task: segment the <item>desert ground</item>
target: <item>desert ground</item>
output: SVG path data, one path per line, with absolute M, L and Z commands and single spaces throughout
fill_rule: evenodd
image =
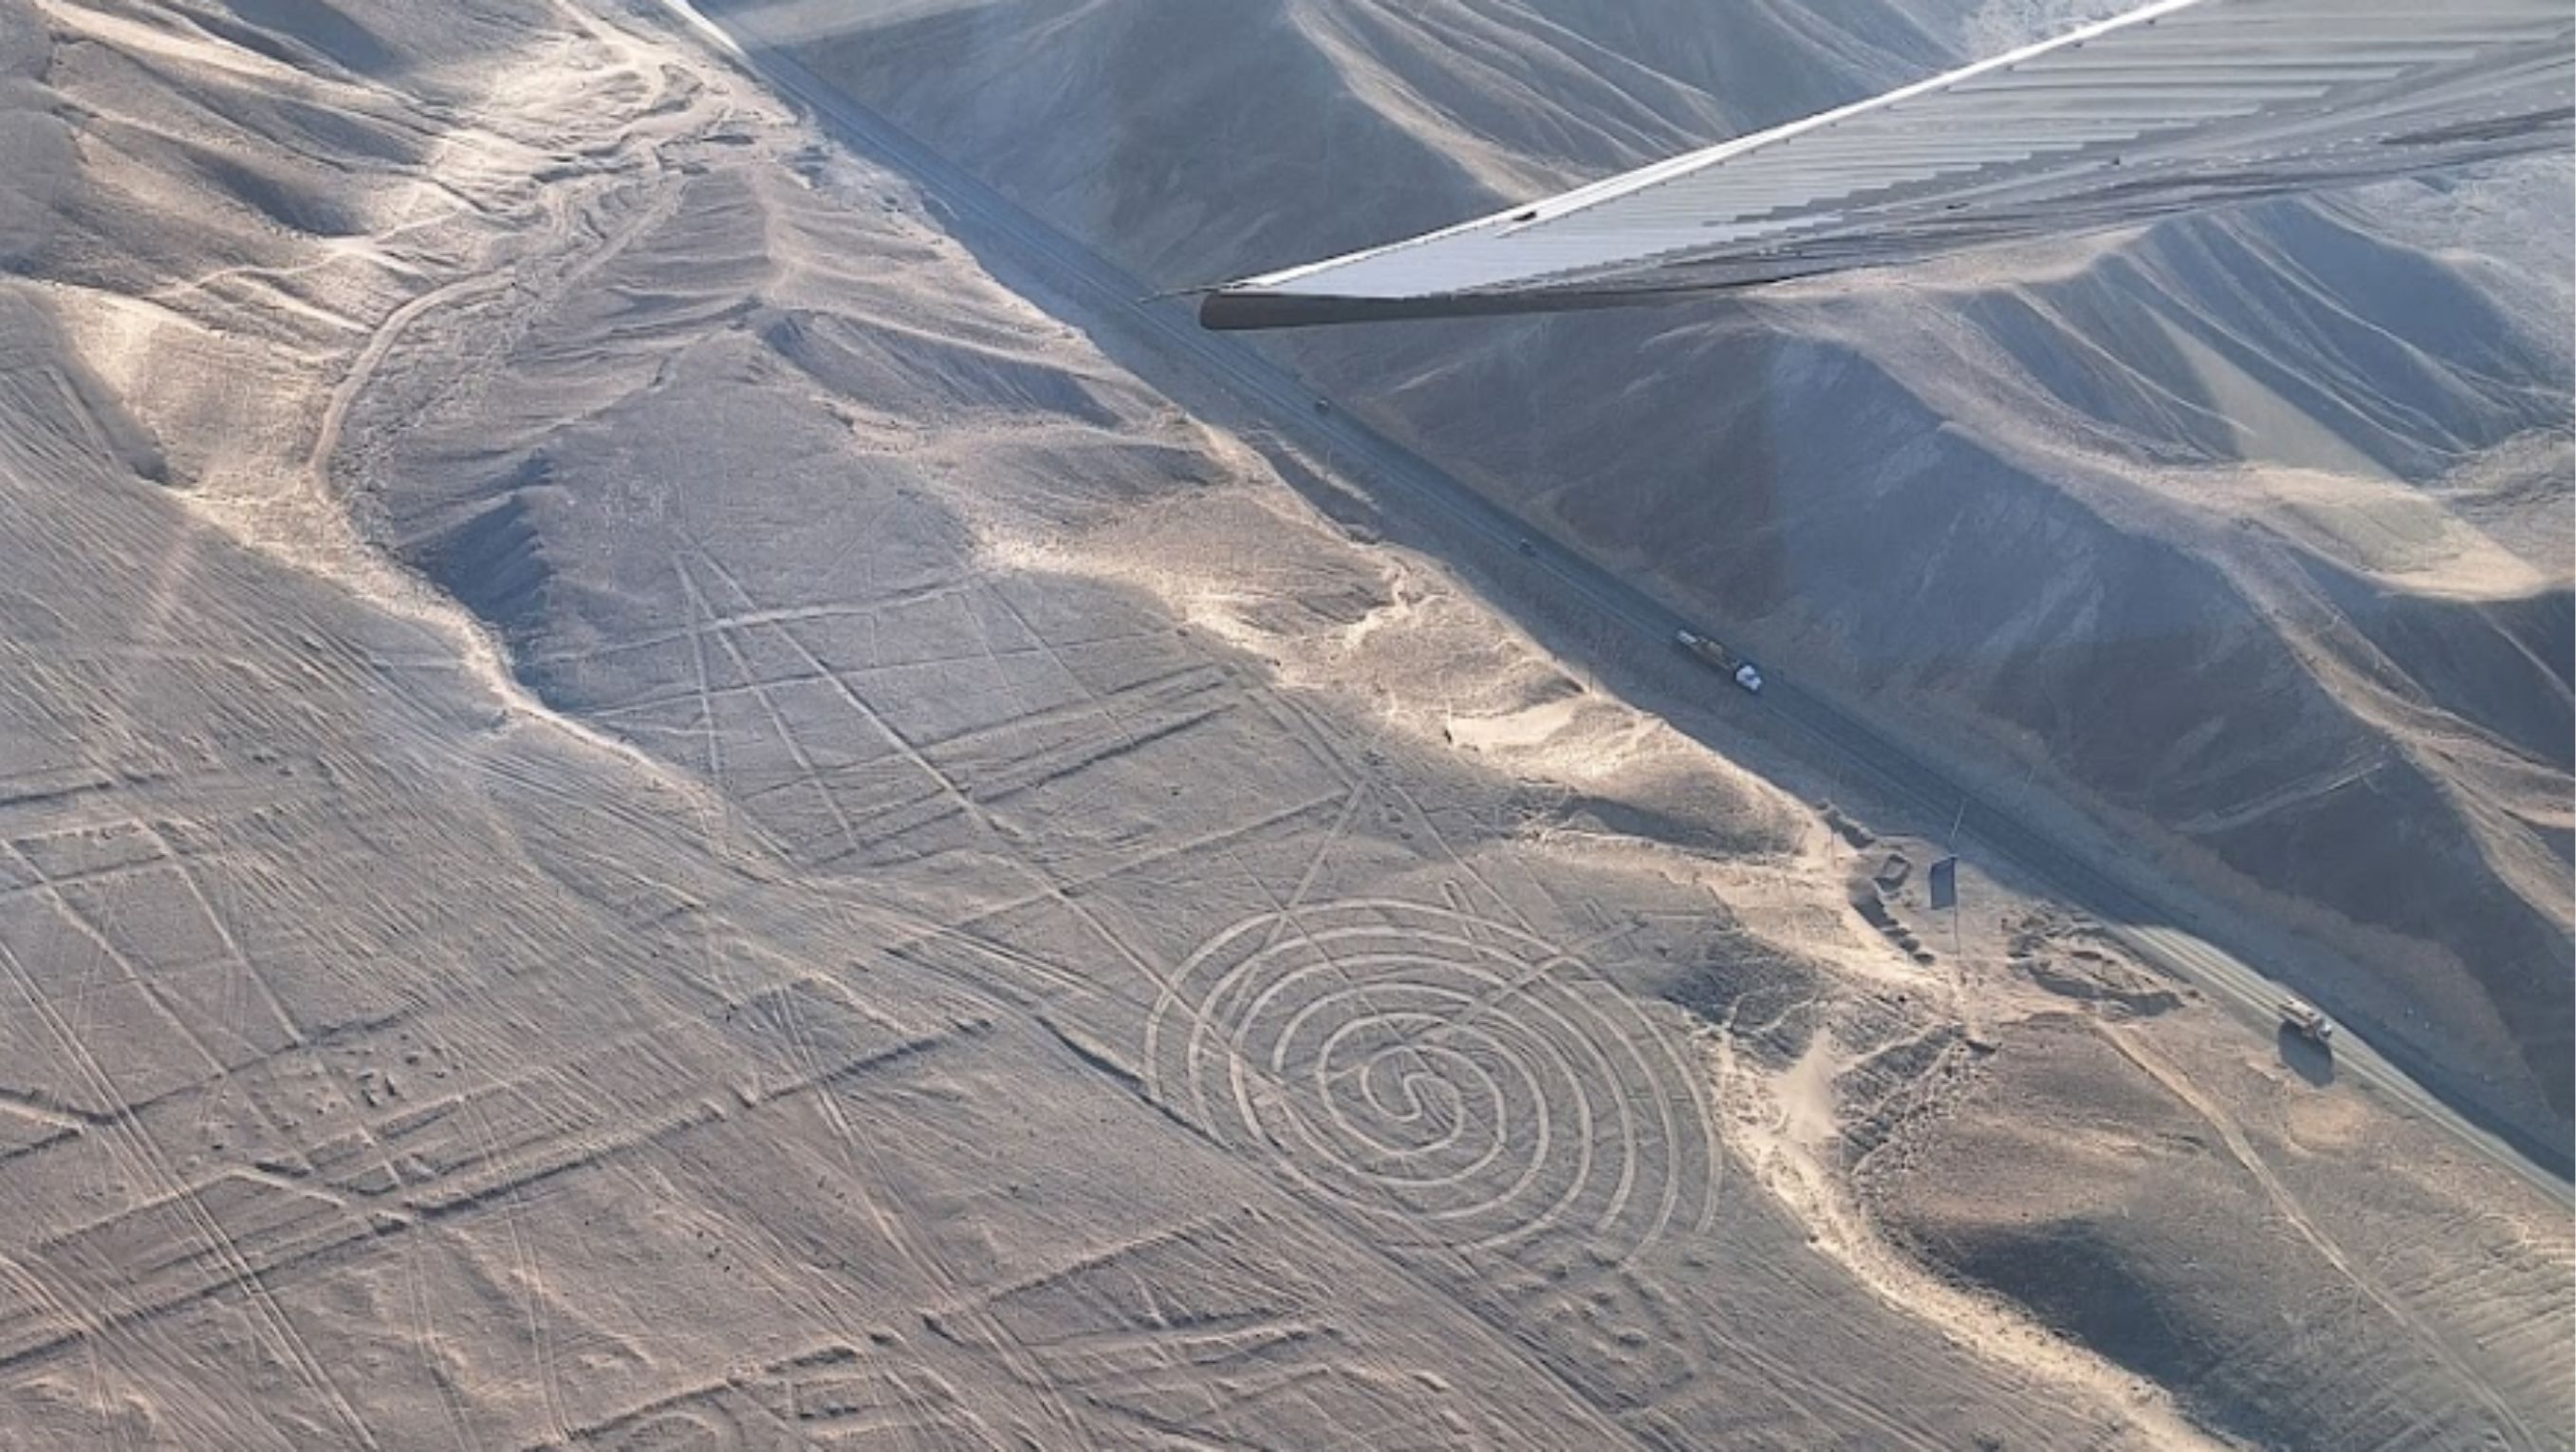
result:
M 1169 358 L 770 84 L 757 54 L 779 47 L 1156 282 L 1438 224 L 1453 204 L 1799 112 L 2064 19 L 2056 8 L 1732 6 L 1705 47 L 1661 5 L 985 4 L 711 6 L 740 53 L 663 7 L 592 0 L 0 0 L 0 1447 L 2567 1447 L 2575 1250 L 2565 1202 L 2155 967 L 2011 865 L 1969 860 L 1961 915 L 1923 896 L 1946 824 L 1835 773 L 1674 652 L 1638 646 Z M 1968 274 L 1808 291 L 1728 315 L 1428 331 L 1292 345 L 1325 389 L 1567 540 L 1706 602 L 1828 690 L 1913 705 L 1927 749 L 2019 788 L 2339 967 L 2318 992 L 2492 1074 L 2491 1113 L 2565 1125 L 2566 347 L 2564 167 L 2466 179 L 2434 199 L 2287 207 Z M 2181 730 L 2112 687 L 2158 673 L 2247 703 Z M 2394 848 L 2348 824 L 2356 790 L 2405 813 L 2421 898 L 2383 890 Z M 2013 545 L 1889 563 L 1969 499 Z M 1186 141 L 1326 114 L 1238 177 Z M 2489 311 L 2435 337 L 2414 287 L 2451 286 Z M 2029 590 L 1935 612 L 1971 569 Z M 2047 353 L 2111 355 L 2076 397 Z M 1312 188 L 1362 162 L 1369 186 L 1321 205 Z
M 2557 1142 L 2576 1111 L 2570 906 L 2571 574 L 2565 545 L 2572 307 L 2568 164 L 2558 158 L 1920 269 L 1777 289 L 1737 305 L 1576 318 L 1321 330 L 1280 344 L 1328 392 L 1569 543 L 1865 710 L 1909 720 L 1920 743 L 2001 792 L 2027 780 L 2254 934 L 2281 925 L 2305 991 L 2435 1063 L 2479 1063 L 2491 1080 L 2459 1088 Z M 1406 236 L 1885 89 L 2121 4 L 1890 0 L 1820 9 L 1748 3 L 1715 22 L 1679 0 L 1448 1 L 1404 8 L 1331 0 L 1259 7 L 1261 22 L 1179 0 L 860 7 L 733 0 L 716 8 L 1160 287 L 1206 283 Z

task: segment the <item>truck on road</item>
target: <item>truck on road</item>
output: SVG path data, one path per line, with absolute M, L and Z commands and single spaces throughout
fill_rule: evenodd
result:
M 2279 1002 L 2278 1011 L 2286 1028 L 2319 1047 L 2327 1047 L 2334 1031 L 2334 1025 L 2319 1009 L 2298 999 L 2288 998 Z
M 1758 694 L 1763 690 L 1763 676 L 1755 663 L 1736 654 L 1716 639 L 1685 628 L 1677 631 L 1675 637 L 1676 644 L 1716 669 L 1726 674 L 1740 687 L 1749 693 Z

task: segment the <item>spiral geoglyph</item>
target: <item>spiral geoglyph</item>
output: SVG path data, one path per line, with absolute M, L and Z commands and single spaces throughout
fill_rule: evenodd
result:
M 1380 1222 L 1393 1242 L 1501 1252 L 1550 1241 L 1623 1260 L 1673 1230 L 1701 1225 L 1711 1207 L 1717 1162 L 1702 1079 L 1688 1044 L 1582 962 L 1522 928 L 1442 907 L 1392 900 L 1346 900 L 1249 918 L 1219 935 L 1185 961 L 1147 1024 L 1148 1092 L 1222 1143 L 1259 1158 L 1327 1206 Z

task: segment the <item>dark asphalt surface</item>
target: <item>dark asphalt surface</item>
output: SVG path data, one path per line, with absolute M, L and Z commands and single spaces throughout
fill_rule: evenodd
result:
M 700 13 L 685 0 L 664 0 L 665 5 L 815 117 L 858 153 L 905 176 L 966 235 L 1005 245 L 1013 262 L 1102 325 L 1120 327 L 1158 352 L 1193 366 L 1281 434 L 1320 456 L 1370 467 L 1363 480 L 1509 552 L 1528 539 L 1528 561 L 1559 589 L 1662 646 L 1682 627 L 1703 628 L 1633 586 L 1542 536 L 1489 499 L 1338 409 L 1316 410 L 1317 395 L 1287 370 L 1235 337 L 1200 329 L 1191 298 L 1148 297 L 1153 289 L 859 104 L 787 55 Z M 2137 955 L 2227 1001 L 2269 1036 L 2278 1000 L 2292 991 L 2188 930 L 2186 919 L 1969 791 L 1867 722 L 1810 693 L 1764 660 L 1763 708 L 1806 735 L 1837 766 L 1865 777 L 1886 799 L 1937 820 L 1956 818 L 1958 840 L 1986 848 L 2097 917 Z M 2367 1043 L 2373 1026 L 2344 1021 L 2334 1049 L 2337 1075 L 2367 1083 L 2397 1106 L 2433 1121 L 2488 1158 L 2564 1202 L 2576 1202 L 2576 1154 L 2485 1116 L 2465 1095 L 2436 1093 L 2428 1084 L 2447 1082 L 2429 1063 L 2399 1063 Z M 1713 672 L 1711 690 L 1736 689 Z

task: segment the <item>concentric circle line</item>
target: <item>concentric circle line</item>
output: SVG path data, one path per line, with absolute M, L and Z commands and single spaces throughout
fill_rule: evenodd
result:
M 1416 1159 L 1435 1156 L 1457 1142 L 1465 1132 L 1468 1116 L 1462 1112 L 1452 1116 L 1449 1128 L 1437 1140 L 1388 1153 L 1399 1158 Z M 1333 1053 L 1341 1038 L 1357 1029 L 1358 1025 L 1345 1025 L 1327 1038 L 1324 1053 L 1327 1058 Z M 1341 1116 L 1336 1100 L 1328 1094 L 1320 1094 L 1323 1101 L 1338 1120 Z M 1348 1072 L 1354 1077 L 1363 1077 L 1370 1071 L 1366 1065 Z M 1436 1085 L 1446 1085 L 1450 1080 L 1434 1075 L 1430 1081 Z M 1483 1077 L 1483 1070 L 1469 1058 L 1468 1064 Z M 1486 1160 L 1480 1159 L 1469 1170 L 1480 1168 Z M 1492 1136 L 1497 1146 L 1501 1141 L 1501 1135 Z M 1328 1079 L 1319 1084 L 1319 1089 L 1329 1086 Z M 1406 1082 L 1408 1095 L 1412 1094 L 1409 1078 Z M 1487 1158 L 1499 1151 L 1488 1150 Z M 1351 1132 L 1356 1138 L 1359 1132 L 1354 1128 Z
M 1352 898 L 1298 908 L 1283 914 L 1298 922 L 1315 915 L 1365 909 L 1382 913 L 1455 920 L 1464 916 L 1453 909 L 1402 899 L 1382 898 Z M 1176 977 L 1184 976 L 1196 964 L 1222 951 L 1234 939 L 1265 926 L 1273 918 L 1284 915 L 1277 911 L 1264 911 L 1237 922 L 1192 954 L 1176 972 Z M 1555 955 L 1561 951 L 1545 940 L 1511 925 L 1487 921 L 1482 924 L 1488 931 L 1519 940 L 1546 955 Z M 1374 926 L 1401 932 L 1392 923 Z
M 1289 1028 L 1280 1035 L 1280 1042 L 1283 1046 L 1293 1039 L 1295 1030 L 1304 1018 L 1323 1005 L 1337 1001 L 1337 995 L 1327 994 L 1317 999 L 1289 1021 Z M 1310 972 L 1320 972 L 1335 965 L 1327 963 L 1298 970 L 1289 980 L 1285 980 L 1256 1002 L 1256 1007 L 1287 987 L 1296 977 L 1300 977 Z M 1285 1085 L 1291 1082 L 1282 1064 L 1274 1057 L 1270 1066 L 1271 1072 L 1269 1076 L 1274 1083 Z M 1505 1126 L 1498 1123 L 1490 1126 L 1491 1136 L 1498 1154 L 1500 1148 L 1505 1142 Z M 1292 1110 L 1291 1118 L 1298 1126 L 1302 1135 L 1312 1143 L 1312 1135 L 1304 1133 L 1303 1116 L 1293 1113 L 1294 1103 L 1292 1098 L 1285 1101 Z M 1540 1106 L 1542 1136 L 1545 1130 L 1545 1103 L 1544 1096 L 1534 1096 L 1534 1102 Z M 1244 1062 L 1246 1056 L 1242 1055 L 1238 1043 L 1235 1058 L 1237 1064 Z M 1413 962 L 1418 960 L 1407 959 L 1401 960 L 1390 959 L 1389 961 Z M 1407 1052 L 1418 1052 L 1408 1042 Z M 1238 1105 L 1242 1106 L 1244 1101 L 1238 1092 Z M 1328 1105 L 1334 1102 L 1328 1095 L 1325 1100 Z M 1255 1019 L 1251 1016 L 1247 1016 L 1247 1025 Z M 1373 1018 L 1383 1016 L 1372 1014 Z M 1319 1088 L 1328 1087 L 1327 1083 Z
M 1589 1184 L 1596 1144 L 1591 1096 L 1581 1088 L 1585 1080 L 1566 1059 L 1562 1045 L 1542 1037 L 1540 1047 L 1558 1063 L 1560 1076 L 1573 1090 L 1579 1120 L 1577 1171 L 1567 1192 L 1529 1224 L 1517 1230 L 1501 1232 L 1474 1243 L 1479 1248 L 1497 1247 L 1549 1227 Z M 1416 1218 L 1435 1220 L 1458 1219 L 1516 1201 L 1544 1169 L 1553 1146 L 1553 1114 L 1545 1094 L 1532 1095 L 1539 1119 L 1530 1165 L 1511 1187 L 1480 1205 L 1449 1211 L 1414 1210 Z M 1624 1096 L 1612 1096 L 1624 1127 L 1621 1182 L 1596 1229 L 1613 1227 L 1634 1187 L 1633 1125 Z M 1601 1048 L 1552 1006 L 1535 1000 L 1533 1004 L 1578 1042 L 1597 1067 L 1606 1071 L 1612 1067 Z M 1454 989 L 1407 983 L 1404 989 L 1467 998 Z M 1291 1114 L 1292 1127 L 1311 1144 L 1315 1139 L 1301 1116 Z M 1370 955 L 1370 960 L 1406 964 L 1420 961 L 1407 955 Z M 1300 1018 L 1334 1000 L 1330 994 L 1301 1010 Z M 1499 1150 L 1508 1126 L 1496 1125 L 1494 1139 Z M 1280 1035 L 1283 1046 L 1295 1036 L 1294 1023 Z M 1273 1055 L 1274 1077 L 1283 1078 L 1284 1065 Z M 1291 977 L 1319 970 L 1326 965 L 1306 965 Z M 1386 1206 L 1362 1204 L 1358 1207 L 1383 1215 Z M 1332 1147 L 1317 1143 L 1316 1149 L 1331 1159 Z M 1334 1197 L 1349 1203 L 1352 1197 L 1337 1191 Z M 1346 966 L 1357 966 L 1362 960 L 1342 960 Z M 1284 991 L 1284 983 L 1274 986 L 1271 992 Z M 1248 1100 L 1238 1104 L 1249 1113 Z M 1338 1103 L 1327 1097 L 1328 1108 Z
M 1323 937 L 1302 934 L 1298 941 L 1313 946 L 1322 962 L 1292 973 L 1264 990 L 1246 1010 L 1239 1028 L 1229 1036 L 1229 1049 L 1239 1056 L 1243 1051 L 1243 1037 L 1270 1001 L 1313 968 L 1330 969 L 1350 983 L 1352 968 L 1375 963 L 1421 964 L 1426 960 L 1421 953 L 1364 955 L 1340 960 L 1322 948 Z M 1283 945 L 1263 949 L 1228 971 L 1204 997 L 1204 1011 L 1195 1017 L 1190 1039 L 1190 1052 L 1194 1057 L 1210 1016 L 1240 984 L 1282 952 Z M 1434 941 L 1445 941 L 1474 950 L 1479 946 L 1465 939 L 1421 935 Z M 1365 997 L 1367 984 L 1355 982 L 1351 985 Z M 1351 936 L 1352 930 L 1337 930 L 1335 938 Z
M 1294 1132 L 1300 1141 L 1311 1144 L 1313 1138 L 1303 1132 L 1302 1124 L 1292 1118 L 1288 1131 L 1272 1130 L 1269 1122 L 1247 1106 L 1245 1122 L 1274 1150 L 1273 1168 L 1314 1196 L 1380 1220 L 1398 1213 L 1380 1200 L 1364 1199 L 1304 1168 L 1294 1157 L 1283 1153 L 1289 1147 L 1281 1143 L 1282 1133 Z M 1453 1219 L 1485 1210 L 1487 1206 L 1472 1206 L 1467 1209 L 1437 1212 L 1403 1211 L 1402 1218 L 1414 1221 Z
M 1684 1222 L 1710 1224 L 1722 1154 L 1694 1060 L 1664 1021 L 1581 958 L 1519 927 L 1428 903 L 1352 898 L 1253 915 L 1230 925 L 1182 959 L 1146 1018 L 1143 1088 L 1218 1143 L 1259 1157 L 1299 1193 L 1388 1228 L 1412 1225 L 1423 1249 L 1502 1251 L 1540 1238 L 1625 1262 Z
M 1406 1218 L 1436 1221 L 1452 1220 L 1489 1212 L 1493 1205 L 1510 1201 L 1536 1172 L 1531 1171 L 1505 1193 L 1483 1202 L 1457 1209 L 1437 1210 L 1407 1207 L 1402 1212 Z M 1364 1201 L 1346 1191 L 1334 1189 L 1335 1198 L 1376 1215 L 1393 1213 L 1385 1204 Z M 1302 1116 L 1291 1116 L 1290 1128 L 1309 1144 L 1317 1143 Z M 1403 1188 L 1426 1189 L 1445 1183 L 1457 1183 L 1459 1178 L 1454 1176 L 1445 1181 L 1412 1180 L 1404 1183 Z M 1340 1163 L 1343 1159 L 1328 1146 L 1317 1144 L 1316 1148 L 1328 1163 Z M 1319 1177 L 1293 1165 L 1290 1172 L 1310 1181 Z M 1543 1103 L 1539 1110 L 1542 1126 L 1547 1122 Z M 1479 1163 L 1489 1161 L 1495 1156 L 1490 1151 Z M 1504 1142 L 1497 1138 L 1498 1147 Z
M 1588 966 L 1551 948 L 1548 957 L 1535 965 L 1509 958 L 1474 939 L 1452 935 L 1424 933 L 1414 935 L 1414 940 L 1442 943 L 1463 948 L 1478 955 L 1502 957 L 1527 969 L 1523 976 L 1469 1007 L 1470 1017 L 1507 998 L 1514 992 L 1547 977 L 1556 964 L 1566 963 L 1590 977 Z M 1300 942 L 1312 944 L 1327 961 L 1355 964 L 1385 956 L 1353 959 L 1338 958 L 1322 949 L 1324 942 L 1376 935 L 1381 930 L 1374 926 L 1361 926 L 1300 935 Z M 1245 975 L 1254 965 L 1274 956 L 1289 944 L 1267 946 L 1232 969 L 1206 997 L 1206 1003 L 1211 1009 L 1232 983 Z M 1421 961 L 1421 954 L 1398 955 L 1407 963 Z M 1181 975 L 1184 981 L 1198 960 L 1194 955 L 1191 967 L 1185 967 Z M 1149 1023 L 1149 1052 L 1155 1036 Z
M 1480 1016 L 1504 1003 L 1526 995 L 1534 985 L 1550 980 L 1543 966 L 1500 986 L 1498 991 L 1472 997 L 1458 994 L 1465 1002 L 1464 1010 L 1457 1018 L 1440 1020 L 1424 1038 L 1412 1042 L 1422 1042 L 1467 1031 L 1475 1025 Z M 1369 961 L 1364 959 L 1341 960 L 1352 964 Z
M 1507 1190 L 1493 1197 L 1488 1203 L 1506 1203 L 1518 1198 L 1521 1192 L 1544 1168 L 1546 1147 L 1550 1138 L 1553 1117 L 1545 1094 L 1532 1094 L 1537 1144 L 1530 1166 Z M 1500 1118 L 1499 1109 L 1504 1097 L 1498 1093 L 1494 1096 L 1499 1111 L 1490 1128 L 1490 1147 L 1473 1168 L 1480 1168 L 1502 1152 L 1508 1144 L 1509 1125 Z M 1339 1119 L 1341 1114 L 1339 1099 L 1327 1097 L 1323 1100 L 1327 1111 Z M 1426 1215 L 1428 1219 L 1460 1218 L 1465 1212 Z M 1478 1077 L 1490 1079 L 1481 1066 L 1476 1065 Z M 1588 1131 L 1589 1121 L 1587 1105 L 1584 1128 Z
M 1623 994 L 1616 994 L 1617 1001 L 1659 1053 L 1689 1102 L 1691 1115 L 1698 1125 L 1698 1146 L 1710 1185 L 1694 1229 L 1705 1230 L 1715 1213 L 1717 1181 L 1723 1162 L 1723 1152 L 1718 1143 L 1714 1107 L 1708 1102 L 1702 1077 L 1674 1045 L 1671 1036 L 1654 1023 L 1634 1001 Z M 1673 1119 L 1673 1107 L 1669 1100 L 1658 1096 L 1657 1111 L 1666 1145 L 1676 1154 L 1684 1141 Z M 1657 1235 L 1668 1226 L 1681 1192 L 1677 1176 L 1669 1178 L 1657 1223 Z M 1651 1081 L 1654 1073 L 1632 1035 L 1620 1035 L 1621 1041 Z
M 1312 938 L 1312 932 L 1304 926 L 1306 917 L 1323 912 L 1356 909 L 1454 920 L 1460 916 L 1453 910 L 1400 899 L 1359 897 L 1300 909 L 1282 909 L 1254 914 L 1236 922 L 1187 958 L 1166 978 L 1156 976 L 1161 990 L 1147 1017 L 1147 1065 L 1149 1070 L 1159 1061 L 1153 1052 L 1166 1014 L 1183 999 L 1180 988 L 1200 966 L 1238 938 L 1284 919 L 1303 937 Z M 1488 922 L 1488 930 L 1518 939 L 1552 956 L 1567 957 L 1555 946 L 1517 928 Z M 1402 932 L 1391 923 L 1332 930 L 1337 937 L 1374 931 Z M 1485 946 L 1464 938 L 1450 937 L 1448 941 L 1486 952 Z M 1279 946 L 1275 939 L 1259 951 L 1266 954 Z M 1588 966 L 1569 958 L 1589 972 Z

